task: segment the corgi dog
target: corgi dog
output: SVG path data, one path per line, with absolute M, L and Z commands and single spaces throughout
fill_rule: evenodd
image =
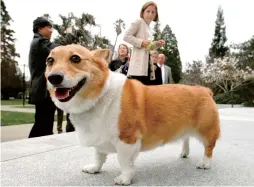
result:
M 108 154 L 112 153 L 116 153 L 121 170 L 121 174 L 114 179 L 115 184 L 122 185 L 130 185 L 135 173 L 134 162 L 140 152 L 149 150 L 183 137 L 183 144 L 181 157 L 186 158 L 189 153 L 189 135 L 195 134 L 204 146 L 204 155 L 201 161 L 197 164 L 197 168 L 206 169 L 210 169 L 213 150 L 220 133 L 219 117 L 216 104 L 213 99 L 211 90 L 205 87 L 176 84 L 172 84 L 153 86 L 146 86 L 137 80 L 129 79 L 123 74 L 112 72 L 108 69 L 107 61 L 110 53 L 108 49 L 95 50 L 91 51 L 81 45 L 70 45 L 57 47 L 51 51 L 46 61 L 46 69 L 45 74 L 47 81 L 47 86 L 52 99 L 57 107 L 70 114 L 70 119 L 75 127 L 80 144 L 85 146 L 94 147 L 95 151 L 94 163 L 90 165 L 85 165 L 83 171 L 91 174 L 100 172 Z

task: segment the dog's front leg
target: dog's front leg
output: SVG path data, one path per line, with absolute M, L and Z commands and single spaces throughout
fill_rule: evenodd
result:
M 140 151 L 141 145 L 141 141 L 139 140 L 137 140 L 135 144 L 127 144 L 124 142 L 120 140 L 119 140 L 116 145 L 117 154 L 119 163 L 121 168 L 121 175 L 120 175 L 114 179 L 115 184 L 124 185 L 130 185 L 135 172 L 134 166 L 134 162 Z
M 106 154 L 99 152 L 96 148 L 95 151 L 95 160 L 94 164 L 86 165 L 84 167 L 82 171 L 88 173 L 92 174 L 100 172 L 101 169 L 106 160 L 107 154 Z

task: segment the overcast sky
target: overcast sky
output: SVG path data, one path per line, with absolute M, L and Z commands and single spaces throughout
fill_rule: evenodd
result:
M 254 0 L 166 0 L 155 0 L 158 6 L 159 16 L 160 21 L 163 27 L 168 24 L 177 38 L 180 55 L 183 65 L 194 60 L 203 60 L 207 54 L 214 34 L 216 15 L 219 4 L 224 11 L 224 15 L 226 26 L 226 33 L 229 44 L 242 42 L 249 39 L 254 33 L 254 13 L 253 9 L 254 5 Z M 54 22 L 59 23 L 59 14 L 66 15 L 71 12 L 78 16 L 84 12 L 94 15 L 96 23 L 101 25 L 101 34 L 111 40 L 111 43 L 114 43 L 116 35 L 113 24 L 119 18 L 123 19 L 128 27 L 130 23 L 139 17 L 139 13 L 142 6 L 147 0 L 58 0 L 4 0 L 8 11 L 14 21 L 10 27 L 16 32 L 15 37 L 17 38 L 16 47 L 17 51 L 21 56 L 18 64 L 28 64 L 28 58 L 29 46 L 33 36 L 32 27 L 33 20 L 45 13 L 49 14 Z M 118 43 L 122 42 L 122 33 L 118 39 Z M 99 29 L 95 30 L 95 32 L 99 32 Z

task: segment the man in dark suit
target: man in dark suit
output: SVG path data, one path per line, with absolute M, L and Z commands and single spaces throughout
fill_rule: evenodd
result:
M 161 53 L 161 54 L 158 55 L 158 63 L 159 61 L 158 66 L 159 66 L 161 70 L 162 84 L 170 84 L 174 83 L 172 76 L 171 68 L 163 63 L 165 63 L 165 55 Z
M 39 17 L 33 21 L 33 28 L 34 36 L 30 46 L 29 57 L 29 67 L 31 79 L 29 94 L 30 94 L 30 103 L 35 105 L 35 122 L 29 134 L 29 138 L 48 135 L 54 134 L 53 133 L 54 116 L 56 108 L 54 104 L 51 99 L 46 86 L 46 79 L 44 74 L 46 67 L 46 59 L 50 52 L 50 50 L 60 45 L 65 45 L 73 43 L 75 39 L 74 35 L 68 33 L 63 41 L 59 44 L 54 43 L 50 42 L 52 31 L 52 26 L 50 22 L 46 18 L 42 17 Z

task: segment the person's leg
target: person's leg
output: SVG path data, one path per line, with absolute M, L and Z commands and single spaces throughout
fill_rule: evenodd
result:
M 75 129 L 69 118 L 69 115 L 71 114 L 67 113 L 66 116 L 67 121 L 66 128 L 66 132 L 71 132 L 75 131 Z
M 54 104 L 51 100 L 51 98 L 45 98 L 43 101 L 35 105 L 35 122 L 30 132 L 29 137 L 29 138 L 38 137 L 42 136 L 49 135 L 53 134 L 54 116 L 55 110 L 56 108 Z
M 62 110 L 58 108 L 56 108 L 57 110 L 57 129 L 58 133 L 62 133 L 62 127 L 63 117 L 64 113 L 63 110 Z
M 50 135 L 53 134 L 54 134 L 53 131 L 55 116 L 56 107 L 52 100 L 50 99 L 52 98 L 49 98 L 48 105 L 48 111 L 46 113 L 48 117 L 45 121 L 47 125 L 46 132 L 46 133 Z

